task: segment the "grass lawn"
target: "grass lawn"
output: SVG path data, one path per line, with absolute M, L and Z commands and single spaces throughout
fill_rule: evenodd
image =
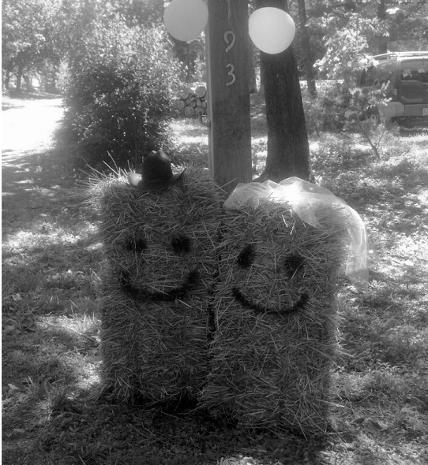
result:
M 97 219 L 81 203 L 74 193 L 86 175 L 73 170 L 66 148 L 39 144 L 4 152 L 3 177 L 3 464 L 106 465 L 174 464 L 195 465 L 341 464 L 382 465 L 427 463 L 426 447 L 427 441 L 428 346 L 426 277 L 427 273 L 428 133 L 414 133 L 403 135 L 384 134 L 380 147 L 381 159 L 376 159 L 362 138 L 322 133 L 311 138 L 312 167 L 317 181 L 329 188 L 359 212 L 367 225 L 370 253 L 370 280 L 367 292 L 361 293 L 345 281 L 340 291 L 340 337 L 342 349 L 333 374 L 332 431 L 325 437 L 306 441 L 292 435 L 278 438 L 257 434 L 246 435 L 231 426 L 215 424 L 202 417 L 176 412 L 156 412 L 110 404 L 98 397 L 100 359 L 97 291 L 102 260 L 102 246 L 97 235 Z M 193 121 L 176 120 L 172 125 L 178 149 L 177 158 L 206 166 L 207 161 L 207 129 Z M 261 171 L 266 155 L 265 121 L 260 112 L 253 110 L 253 165 L 255 175 Z

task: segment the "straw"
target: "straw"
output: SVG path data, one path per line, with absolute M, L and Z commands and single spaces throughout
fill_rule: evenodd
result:
M 330 365 L 334 357 L 336 320 L 335 295 L 338 270 L 345 254 L 344 232 L 334 226 L 318 229 L 304 223 L 285 205 L 265 200 L 257 208 L 245 207 L 238 212 L 229 213 L 223 228 L 223 239 L 219 249 L 220 257 L 220 281 L 214 299 L 217 330 L 210 348 L 211 370 L 201 398 L 202 406 L 218 416 L 227 416 L 245 426 L 280 431 L 292 429 L 310 435 L 327 429 L 327 409 Z
M 204 172 L 189 167 L 178 183 L 161 192 L 146 192 L 128 184 L 126 172 L 97 177 L 90 187 L 89 202 L 97 208 L 101 218 L 100 233 L 103 240 L 107 265 L 104 279 L 102 313 L 103 386 L 118 400 L 131 401 L 138 397 L 150 402 L 178 400 L 196 396 L 205 382 L 208 370 L 209 306 L 218 264 L 216 247 L 218 230 L 221 213 L 220 191 Z

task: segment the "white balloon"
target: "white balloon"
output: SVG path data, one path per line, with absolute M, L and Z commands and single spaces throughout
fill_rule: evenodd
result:
M 188 42 L 197 39 L 206 26 L 208 19 L 208 10 L 204 0 L 174 0 L 165 8 L 164 15 L 164 23 L 169 33 L 175 38 L 179 40 Z
M 271 54 L 277 54 L 287 49 L 293 40 L 295 35 L 295 23 L 289 14 L 282 9 L 271 7 L 266 7 L 255 10 L 251 15 L 249 19 L 249 34 L 251 39 L 257 48 L 266 53 Z

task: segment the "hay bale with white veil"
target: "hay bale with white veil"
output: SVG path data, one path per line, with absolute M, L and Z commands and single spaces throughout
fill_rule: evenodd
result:
M 347 248 L 346 228 L 333 212 L 326 210 L 324 215 L 319 215 L 320 222 L 316 227 L 301 220 L 289 202 L 262 195 L 256 202 L 239 199 L 240 189 L 226 203 L 230 210 L 223 227 L 223 236 L 220 248 L 219 284 L 215 293 L 214 306 L 217 330 L 210 349 L 211 369 L 207 384 L 202 392 L 202 405 L 219 417 L 227 416 L 245 426 L 275 431 L 296 430 L 304 434 L 326 431 L 330 370 L 335 351 L 336 312 L 335 297 L 338 273 L 344 262 Z

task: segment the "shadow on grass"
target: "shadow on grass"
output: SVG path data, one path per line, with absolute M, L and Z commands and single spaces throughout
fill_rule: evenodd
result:
M 27 90 L 21 89 L 23 90 L 10 89 L 2 97 L 8 97 L 12 99 L 16 99 L 18 101 L 23 99 L 40 100 L 53 99 L 57 99 L 61 97 L 61 95 L 57 93 L 53 93 L 36 90 Z
M 321 441 L 306 441 L 290 434 L 280 438 L 252 433 L 216 423 L 202 414 L 152 411 L 136 406 L 115 405 L 98 398 L 100 365 L 99 332 L 100 320 L 95 290 L 102 257 L 101 250 L 93 245 L 97 242 L 96 230 L 74 194 L 79 176 L 65 149 L 59 147 L 46 152 L 6 152 L 4 167 L 4 276 L 4 321 L 5 327 L 3 369 L 5 446 L 2 459 L 5 465 L 26 464 L 101 464 L 130 465 L 217 464 L 222 456 L 250 456 L 261 459 L 259 463 L 271 463 L 275 457 L 285 464 L 306 463 L 307 458 L 318 454 Z M 182 131 L 181 161 L 206 164 L 206 147 L 201 142 L 200 128 L 186 127 Z
M 63 147 L 45 150 L 41 146 L 32 150 L 22 149 L 18 139 L 15 148 L 3 151 L 3 265 L 2 269 L 3 285 L 2 299 L 3 311 L 3 369 L 2 376 L 3 398 L 3 464 L 34 463 L 32 456 L 32 444 L 40 429 L 50 418 L 52 400 L 62 391 L 76 389 L 89 383 L 96 365 L 97 330 L 95 286 L 101 259 L 100 250 L 93 245 L 98 241 L 95 227 L 82 207 L 81 198 L 75 194 L 79 177 Z M 43 147 L 50 145 L 43 141 Z
M 78 346 L 76 338 L 71 335 L 52 333 L 48 329 L 35 326 L 3 336 L 3 415 L 2 419 L 3 427 L 3 446 L 2 463 L 9 465 L 28 463 L 37 463 L 34 459 L 34 443 L 44 425 L 50 420 L 52 402 L 59 392 L 63 392 L 66 386 L 72 389 L 82 381 L 81 367 L 85 357 L 81 354 L 72 356 Z
M 228 464 L 269 464 L 276 460 L 283 464 L 322 463 L 316 460 L 324 442 L 320 438 L 312 440 L 305 440 L 292 434 L 279 437 L 267 434 L 249 433 L 229 425 L 219 424 L 200 412 L 173 412 L 148 410 L 141 406 L 132 406 L 111 404 L 99 399 L 91 399 L 91 393 L 86 393 L 86 398 L 71 402 L 60 402 L 54 409 L 50 422 L 46 426 L 38 442 L 39 453 L 43 454 L 46 462 L 61 465 L 79 463 L 130 465 L 144 464 L 151 465 L 160 464 L 165 465 L 184 464 L 205 465 L 217 464 L 223 458 L 229 458 Z
M 46 152 L 37 152 L 29 151 L 22 153 L 7 151 L 3 152 L 3 217 L 4 233 L 11 234 L 23 229 L 32 229 L 32 223 L 40 223 L 46 213 L 57 218 L 61 212 L 65 213 L 67 208 L 76 207 L 80 199 L 71 195 L 79 175 L 78 171 L 70 167 L 68 161 L 63 158 L 61 152 L 57 150 L 51 150 Z M 66 221 L 70 223 L 70 218 Z
M 405 234 L 409 235 L 415 232 L 420 232 L 426 221 L 426 200 L 422 194 L 428 184 L 428 172 L 422 159 L 413 156 L 411 152 L 403 155 L 395 154 L 379 161 L 373 162 L 362 152 L 359 157 L 345 152 L 345 148 L 340 146 L 330 150 L 322 149 L 315 157 L 314 167 L 318 170 L 317 174 L 322 176 L 324 184 L 359 212 L 370 219 L 369 227 L 390 233 Z
M 17 109 L 22 108 L 25 106 L 22 104 L 20 104 L 13 101 L 8 101 L 6 102 L 2 101 L 2 111 L 6 111 L 12 109 Z

